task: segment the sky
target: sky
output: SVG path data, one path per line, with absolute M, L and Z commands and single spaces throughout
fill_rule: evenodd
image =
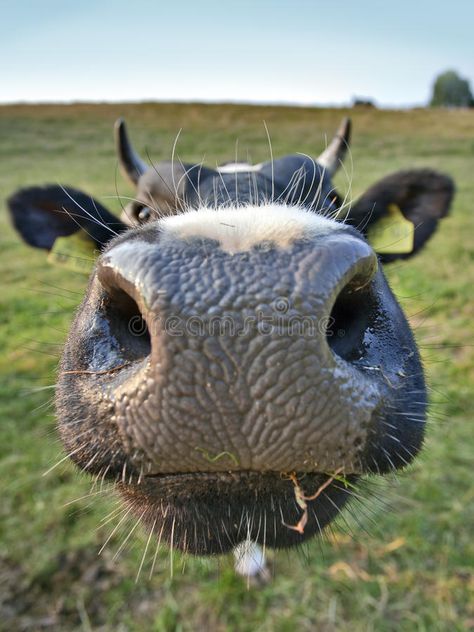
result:
M 455 69 L 474 86 L 474 0 L 385 0 L 253 0 L 166 0 L 0 0 L 2 15 L 2 35 L 0 39 L 0 102 L 139 101 L 143 100 L 290 103 L 317 105 L 349 105 L 355 96 L 371 98 L 381 107 L 401 107 L 427 104 L 434 76 L 447 69 Z

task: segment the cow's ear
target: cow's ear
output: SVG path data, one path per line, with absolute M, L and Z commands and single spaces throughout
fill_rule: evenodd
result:
M 88 235 L 97 248 L 101 249 L 117 234 L 127 229 L 126 225 L 93 198 L 86 194 L 70 187 L 63 187 L 59 185 L 47 185 L 25 188 L 17 191 L 6 201 L 12 218 L 13 225 L 26 243 L 34 247 L 50 250 L 57 238 L 69 236 L 81 230 Z
M 420 250 L 435 231 L 439 220 L 447 215 L 454 193 L 454 183 L 449 176 L 427 169 L 396 172 L 380 180 L 362 195 L 352 207 L 346 220 L 358 228 L 367 238 L 384 263 L 412 256 Z

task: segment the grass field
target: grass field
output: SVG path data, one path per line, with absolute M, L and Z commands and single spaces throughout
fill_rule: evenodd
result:
M 456 180 L 457 192 L 452 213 L 418 258 L 386 268 L 389 279 L 414 327 L 427 370 L 432 403 L 425 450 L 415 464 L 397 477 L 372 483 L 364 504 L 355 504 L 321 542 L 314 541 L 302 551 L 271 555 L 274 580 L 262 590 L 249 590 L 232 572 L 232 559 L 199 560 L 159 550 L 151 579 L 150 572 L 155 552 L 151 546 L 135 583 L 147 539 L 138 527 L 125 542 L 132 525 L 121 524 L 98 557 L 98 552 L 119 521 L 116 498 L 97 489 L 90 497 L 91 482 L 65 461 L 46 476 L 42 475 L 63 456 L 55 432 L 55 421 L 51 403 L 58 357 L 72 314 L 87 280 L 83 276 L 48 265 L 44 253 L 26 248 L 9 225 L 3 200 L 19 186 L 54 181 L 84 189 L 117 212 L 121 209 L 117 194 L 128 196 L 133 192 L 117 172 L 111 128 L 117 115 L 126 116 L 137 148 L 146 149 L 154 160 L 169 158 L 176 133 L 182 127 L 177 153 L 187 160 L 226 161 L 238 155 L 258 161 L 269 158 L 263 119 L 269 127 L 275 155 L 297 151 L 317 155 L 345 112 L 341 110 L 227 106 L 141 104 L 137 105 L 7 106 L 0 108 L 0 231 L 2 268 L 0 278 L 0 479 L 2 483 L 0 510 L 0 628 L 7 630 L 199 630 L 278 631 L 453 631 L 474 629 L 474 549 L 473 418 L 474 348 L 473 344 L 474 232 L 474 111 L 353 111 L 354 135 L 348 174 L 338 174 L 337 183 L 344 193 L 351 183 L 353 198 L 379 178 L 399 168 L 427 166 L 446 171 Z

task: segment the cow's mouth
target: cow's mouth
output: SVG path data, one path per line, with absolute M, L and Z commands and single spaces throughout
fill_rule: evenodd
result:
M 141 519 L 159 540 L 173 547 L 193 554 L 204 555 L 226 553 L 244 540 L 249 539 L 272 548 L 285 548 L 298 545 L 314 535 L 320 533 L 328 523 L 334 519 L 351 495 L 353 486 L 357 479 L 354 475 L 343 477 L 335 473 L 292 473 L 241 471 L 237 472 L 205 472 L 146 476 L 138 483 L 117 485 L 121 494 L 135 515 Z

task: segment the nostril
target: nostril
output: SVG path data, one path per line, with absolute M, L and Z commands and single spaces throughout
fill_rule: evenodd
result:
M 326 330 L 326 336 L 327 342 L 333 353 L 348 362 L 354 362 L 361 359 L 365 355 L 367 339 L 366 335 L 375 321 L 377 310 L 377 300 L 373 282 L 370 277 L 363 279 L 358 275 L 350 280 L 339 292 L 333 304 Z
M 108 322 L 111 336 L 116 340 L 120 347 L 121 354 L 125 360 L 130 361 L 140 360 L 148 356 L 151 351 L 151 340 L 147 323 L 137 302 L 126 286 L 129 285 L 122 279 L 112 274 L 101 273 L 99 276 L 104 292 L 103 305 L 104 315 Z

